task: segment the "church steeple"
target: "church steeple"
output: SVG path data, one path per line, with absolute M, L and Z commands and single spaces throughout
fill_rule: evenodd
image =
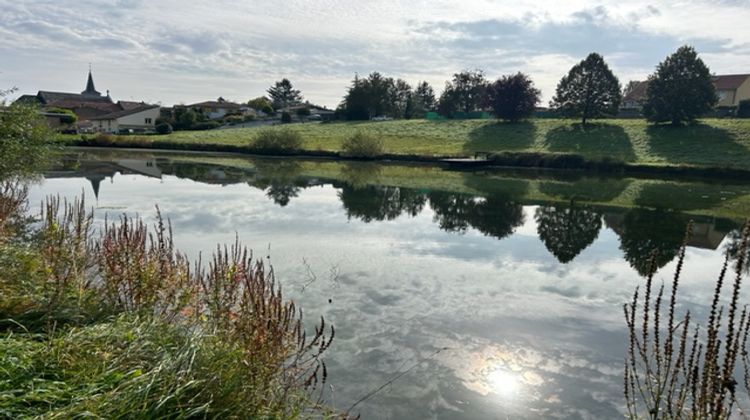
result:
M 86 88 L 81 94 L 83 95 L 100 97 L 101 93 L 97 91 L 96 90 L 95 88 L 91 70 L 90 66 L 89 70 L 87 83 Z

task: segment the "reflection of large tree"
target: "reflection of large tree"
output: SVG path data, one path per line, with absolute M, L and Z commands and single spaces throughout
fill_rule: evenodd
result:
M 736 267 L 739 258 L 742 253 L 742 229 L 734 229 L 727 236 L 727 241 L 724 250 L 732 264 Z M 750 249 L 746 248 L 744 258 L 744 269 L 746 272 L 750 271 L 750 264 L 747 263 L 750 261 Z
M 488 236 L 492 236 L 501 239 L 513 233 L 516 228 L 524 223 L 523 207 L 515 202 L 508 200 L 503 195 L 492 195 L 486 198 L 477 197 L 466 195 L 441 192 L 433 192 L 429 194 L 430 205 L 435 214 L 434 219 L 441 229 L 451 232 L 464 232 L 470 226 Z
M 357 218 L 366 222 L 388 220 L 393 220 L 403 213 L 415 216 L 421 212 L 426 202 L 425 195 L 413 190 L 403 188 L 382 186 L 372 186 L 361 188 L 352 187 L 348 185 L 344 185 L 338 195 L 346 211 L 349 218 Z
M 626 260 L 643 276 L 648 275 L 650 258 L 653 251 L 657 251 L 655 262 L 657 269 L 662 267 L 674 259 L 683 241 L 686 224 L 674 213 L 661 210 L 631 209 L 624 217 L 620 239 L 621 243 L 620 248 L 624 251 Z
M 573 203 L 568 207 L 538 207 L 535 213 L 535 219 L 537 223 L 537 232 L 548 250 L 563 264 L 570 262 L 597 238 L 602 225 L 601 215 L 582 207 L 576 207 Z
M 283 207 L 289 204 L 292 198 L 297 197 L 299 193 L 307 184 L 300 177 L 301 169 L 299 163 L 292 161 L 257 161 L 256 166 L 258 171 L 256 179 L 251 185 L 265 191 L 267 196 L 277 204 Z

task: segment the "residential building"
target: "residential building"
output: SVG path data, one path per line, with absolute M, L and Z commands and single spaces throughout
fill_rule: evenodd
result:
M 733 75 L 719 75 L 713 76 L 713 81 L 718 98 L 717 107 L 732 108 L 738 106 L 740 101 L 745 100 L 750 100 L 750 74 L 737 74 Z M 648 81 L 638 81 L 633 84 L 623 98 L 621 106 L 621 113 L 632 111 L 640 112 L 647 97 Z
M 247 108 L 246 106 L 225 100 L 223 97 L 219 97 L 216 101 L 206 101 L 184 106 L 185 108 L 189 108 L 197 111 L 201 113 L 209 119 L 221 119 L 230 114 L 242 114 L 242 107 Z
M 115 112 L 101 116 L 95 117 L 90 119 L 94 131 L 110 133 L 120 133 L 127 132 L 142 133 L 155 131 L 155 125 L 156 121 L 160 116 L 160 106 L 156 105 L 146 105 L 144 104 L 139 107 Z

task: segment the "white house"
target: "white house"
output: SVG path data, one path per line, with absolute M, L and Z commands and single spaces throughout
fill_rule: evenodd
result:
M 119 111 L 89 119 L 93 126 L 93 130 L 101 132 L 116 133 L 128 131 L 137 132 L 153 132 L 155 129 L 155 123 L 160 114 L 160 106 L 156 105 L 144 105 L 127 110 Z

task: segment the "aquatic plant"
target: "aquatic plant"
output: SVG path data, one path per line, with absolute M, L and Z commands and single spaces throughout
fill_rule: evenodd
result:
M 69 202 L 53 196 L 44 201 L 39 221 L 31 235 L 21 236 L 10 221 L 19 219 L 25 206 L 26 188 L 6 183 L 0 190 L 0 365 L 0 417 L 44 416 L 69 418 L 78 416 L 135 417 L 283 418 L 329 413 L 322 403 L 322 392 L 328 373 L 322 356 L 331 345 L 336 330 L 322 319 L 310 329 L 303 324 L 302 311 L 284 297 L 271 269 L 237 241 L 231 246 L 218 247 L 208 264 L 190 261 L 173 246 L 171 226 L 158 210 L 153 230 L 142 219 L 123 216 L 96 229 L 82 197 Z
M 734 267 L 734 280 L 727 284 L 731 289 L 727 307 L 720 304 L 729 272 L 729 254 L 725 259 L 717 280 L 706 324 L 702 328 L 688 311 L 681 319 L 676 315 L 679 285 L 685 257 L 686 244 L 692 229 L 692 223 L 688 225 L 669 293 L 668 306 L 664 307 L 664 285 L 655 290 L 653 282 L 657 258 L 656 254 L 652 255 L 649 272 L 643 293 L 637 288 L 630 303 L 624 305 L 624 313 L 629 332 L 629 343 L 624 372 L 624 386 L 628 415 L 632 418 L 727 418 L 743 412 L 739 402 L 750 394 L 750 359 L 746 350 L 750 321 L 747 306 L 741 307 L 739 303 L 740 291 L 745 269 L 750 227 L 750 222 L 744 226 L 739 256 Z M 744 380 L 738 382 L 737 375 L 744 375 Z

